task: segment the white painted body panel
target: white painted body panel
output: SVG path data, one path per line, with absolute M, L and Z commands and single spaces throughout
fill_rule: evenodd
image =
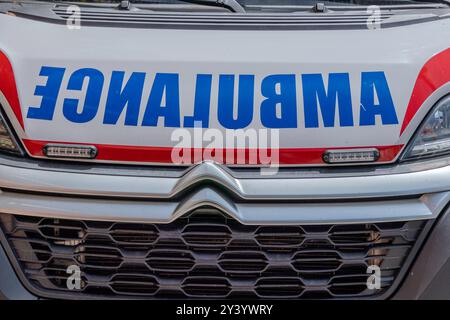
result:
M 36 140 L 139 146 L 172 146 L 176 143 L 170 140 L 174 128 L 164 128 L 161 118 L 157 127 L 124 126 L 124 112 L 116 125 L 106 125 L 102 124 L 108 86 L 112 70 L 126 71 L 126 79 L 133 71 L 147 72 L 139 118 L 141 122 L 155 73 L 179 73 L 181 119 L 186 115 L 192 115 L 195 89 L 195 75 L 205 73 L 213 74 L 211 101 L 210 127 L 224 130 L 217 120 L 218 74 L 255 74 L 255 99 L 253 120 L 249 127 L 258 129 L 263 127 L 260 120 L 259 107 L 263 98 L 260 90 L 261 80 L 266 76 L 274 74 L 296 74 L 298 128 L 280 129 L 280 148 L 316 148 L 403 145 L 408 141 L 424 114 L 422 109 L 401 136 L 400 129 L 413 88 L 421 68 L 434 55 L 447 49 L 450 43 L 450 19 L 375 30 L 249 30 L 245 31 L 231 30 L 140 29 L 105 27 L 83 27 L 79 30 L 70 30 L 65 26 L 31 20 L 0 14 L 0 48 L 8 57 L 12 64 L 17 85 L 24 123 L 24 131 L 13 118 L 13 125 L 21 138 Z M 335 127 L 324 128 L 319 113 L 319 128 L 305 128 L 302 107 L 301 74 L 322 73 L 326 85 L 328 73 L 350 73 L 354 127 L 340 127 L 336 112 Z M 68 79 L 71 73 L 80 68 L 94 68 L 100 70 L 105 77 L 103 92 L 97 116 L 90 122 L 79 124 L 68 121 L 62 114 L 62 105 L 64 98 L 79 98 L 82 106 L 84 94 L 66 90 Z M 378 117 L 375 126 L 360 126 L 358 122 L 360 106 L 361 72 L 384 71 L 399 121 L 398 125 L 383 125 Z M 66 67 L 53 121 L 45 121 L 26 118 L 28 106 L 39 106 L 42 98 L 34 95 L 35 85 L 45 85 L 45 78 L 38 75 L 42 66 Z M 431 103 L 447 92 L 438 92 L 422 108 L 429 110 Z M 11 119 L 11 110 L 6 110 Z

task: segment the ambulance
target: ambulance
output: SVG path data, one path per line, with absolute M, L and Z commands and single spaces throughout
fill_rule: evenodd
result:
M 330 1 L 288 0 L 88 0 L 84 2 L 0 0 L 0 299 L 444 299 L 450 299 L 450 47 L 450 3 L 446 0 L 342 0 Z

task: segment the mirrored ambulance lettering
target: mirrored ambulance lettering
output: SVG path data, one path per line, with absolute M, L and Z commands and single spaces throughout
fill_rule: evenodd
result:
M 43 77 L 47 77 L 46 85 L 37 85 L 35 89 L 34 96 L 41 96 L 42 98 L 40 106 L 35 107 L 31 105 L 28 109 L 27 118 L 36 119 L 48 120 L 52 120 L 54 115 L 55 108 L 63 77 L 65 72 L 65 68 L 59 68 L 43 66 L 40 71 L 39 76 Z
M 261 88 L 261 92 L 265 99 L 261 104 L 261 121 L 263 125 L 268 128 L 297 128 L 297 113 L 296 90 L 296 82 L 295 75 L 270 75 L 262 80 Z M 277 115 L 277 108 L 278 104 L 280 109 L 279 115 Z
M 66 119 L 75 123 L 85 123 L 91 121 L 96 115 L 98 110 L 103 88 L 104 78 L 103 74 L 98 70 L 90 68 L 84 68 L 76 71 L 71 75 L 67 86 L 67 90 L 76 91 L 81 91 L 85 82 L 87 82 L 87 87 L 85 93 L 84 103 L 80 111 L 79 104 L 79 99 L 73 98 L 65 98 L 63 104 L 63 113 Z
M 319 122 L 318 109 L 320 108 L 321 113 L 325 127 L 335 127 L 335 115 L 337 110 L 339 114 L 339 122 L 341 127 L 346 126 L 353 126 L 353 119 L 351 95 L 349 73 L 335 73 L 328 76 L 328 89 L 325 88 L 323 78 L 321 74 L 302 74 L 303 95 L 305 122 L 305 128 L 315 128 L 319 127 Z
M 142 94 L 144 87 L 144 83 L 146 74 L 142 72 L 133 72 L 126 81 L 125 78 L 125 71 L 113 71 L 112 74 L 105 107 L 105 111 L 103 119 L 103 124 L 116 125 L 122 113 L 125 113 L 125 119 L 124 124 L 128 126 L 137 126 L 138 122 L 139 112 L 142 98 Z
M 184 127 L 191 128 L 200 123 L 203 128 L 209 128 L 210 107 L 212 84 L 212 74 L 198 74 L 196 77 L 195 93 L 194 104 L 194 111 L 193 115 L 184 117 Z
M 383 125 L 387 125 L 398 124 L 398 121 L 394 105 L 387 82 L 384 72 L 362 72 L 361 89 L 361 97 L 360 126 L 375 125 L 375 116 L 379 115 Z M 378 103 L 375 103 L 375 93 L 378 98 Z
M 47 79 L 45 84 L 36 86 L 34 95 L 41 98 L 40 106 L 29 106 L 26 118 L 51 121 L 57 108 L 61 102 L 62 113 L 66 120 L 75 123 L 84 123 L 92 121 L 100 121 L 104 125 L 148 126 L 181 127 L 193 127 L 199 125 L 208 129 L 212 116 L 215 116 L 222 127 L 228 129 L 244 129 L 256 120 L 268 128 L 296 128 L 300 126 L 307 128 L 332 127 L 372 126 L 378 123 L 385 125 L 398 125 L 398 118 L 385 74 L 381 71 L 361 73 L 359 119 L 355 119 L 350 77 L 348 73 L 310 74 L 278 74 L 268 75 L 257 81 L 255 76 L 250 74 L 221 74 L 217 76 L 210 74 L 197 74 L 195 82 L 193 108 L 192 114 L 183 114 L 180 98 L 180 75 L 175 73 L 156 73 L 149 81 L 151 75 L 143 72 L 113 71 L 107 84 L 104 75 L 100 70 L 89 68 L 81 68 L 68 75 L 65 68 L 44 66 L 40 70 L 39 76 Z M 217 106 L 212 106 L 213 79 L 218 80 Z M 301 105 L 297 100 L 298 79 L 300 79 L 302 91 Z M 98 116 L 102 95 L 106 95 L 103 115 Z M 147 82 L 151 82 L 148 98 L 142 96 Z M 304 123 L 298 124 L 298 112 L 303 112 Z M 255 105 L 256 95 L 262 98 L 260 105 Z M 64 76 L 68 77 L 66 88 L 62 88 Z M 83 99 L 72 97 L 72 93 L 82 94 Z M 211 110 L 218 110 L 216 115 L 211 114 Z M 255 115 L 259 115 L 259 119 L 255 119 Z

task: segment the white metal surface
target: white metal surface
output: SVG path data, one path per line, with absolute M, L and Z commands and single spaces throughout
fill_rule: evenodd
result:
M 21 139 L 138 146 L 172 146 L 176 143 L 170 140 L 173 128 L 165 126 L 161 117 L 157 126 L 124 126 L 125 113 L 122 113 L 116 125 L 107 125 L 102 122 L 112 72 L 120 70 L 128 77 L 134 72 L 146 72 L 138 125 L 142 122 L 143 115 L 156 73 L 171 73 L 179 76 L 180 114 L 182 127 L 184 116 L 192 115 L 195 96 L 195 80 L 197 74 L 212 74 L 210 127 L 224 130 L 217 117 L 218 81 L 219 75 L 254 75 L 254 113 L 249 128 L 265 128 L 261 121 L 260 106 L 264 98 L 261 92 L 261 83 L 267 76 L 289 74 L 295 77 L 297 109 L 297 128 L 280 129 L 280 148 L 307 148 L 402 145 L 406 143 L 420 120 L 416 117 L 401 136 L 400 129 L 415 81 L 422 66 L 433 56 L 449 47 L 450 23 L 448 19 L 378 30 L 280 30 L 274 31 L 137 29 L 106 27 L 83 27 L 79 30 L 69 30 L 65 25 L 56 25 L 0 14 L 0 30 L 12 30 L 0 36 L 0 49 L 9 57 L 15 73 L 25 125 L 24 131 L 13 121 Z M 321 74 L 326 86 L 331 73 L 348 73 L 350 79 L 353 126 L 340 126 L 337 111 L 334 127 L 324 127 L 319 110 L 319 128 L 305 128 L 302 74 Z M 81 68 L 93 68 L 104 74 L 104 83 L 98 112 L 94 119 L 82 124 L 69 121 L 63 114 L 62 106 L 65 98 L 80 98 L 80 107 L 85 95 L 85 88 L 79 92 L 67 89 L 68 81 L 73 72 Z M 364 126 L 360 124 L 362 73 L 378 71 L 384 72 L 398 119 L 398 124 L 383 125 L 378 115 L 375 125 Z M 38 76 L 42 66 L 66 68 L 52 121 L 27 118 L 30 106 L 40 106 L 42 97 L 34 94 L 37 85 L 45 85 L 47 78 Z M 432 106 L 426 102 L 420 111 L 425 112 Z M 437 100 L 443 94 L 438 92 L 429 101 Z

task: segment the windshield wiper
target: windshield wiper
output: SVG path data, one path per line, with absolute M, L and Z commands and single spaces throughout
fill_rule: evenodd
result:
M 235 13 L 244 13 L 246 12 L 243 6 L 236 0 L 180 0 L 178 1 L 193 3 L 207 5 L 214 6 L 218 6 L 226 8 L 231 11 Z
M 423 2 L 428 3 L 444 4 L 448 6 L 450 6 L 450 0 L 422 0 Z

